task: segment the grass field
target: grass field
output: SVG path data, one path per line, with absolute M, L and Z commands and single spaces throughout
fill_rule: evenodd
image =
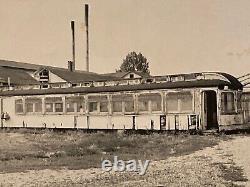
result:
M 169 134 L 154 134 L 148 135 L 113 133 L 92 133 L 90 134 L 76 131 L 58 132 L 53 132 L 45 130 L 40 131 L 30 130 L 10 130 L 12 131 L 0 130 L 0 172 L 16 172 L 34 169 L 60 169 L 64 168 L 73 169 L 84 169 L 94 167 L 100 168 L 102 160 L 107 159 L 113 160 L 114 155 L 124 160 L 136 159 L 145 160 L 159 160 L 166 159 L 171 156 L 178 156 L 188 154 L 206 147 L 216 145 L 220 140 L 229 138 L 224 136 L 211 136 L 191 135 L 182 133 L 177 135 Z

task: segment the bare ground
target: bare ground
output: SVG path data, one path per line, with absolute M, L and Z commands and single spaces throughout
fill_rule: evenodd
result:
M 0 184 L 3 186 L 250 186 L 248 179 L 250 178 L 250 159 L 248 159 L 250 152 L 247 145 L 250 145 L 250 136 L 234 135 L 231 140 L 221 140 L 218 145 L 208 147 L 192 152 L 187 152 L 187 154 L 182 154 L 171 156 L 166 156 L 166 159 L 151 161 L 148 169 L 146 175 L 142 176 L 138 175 L 138 173 L 116 172 L 107 173 L 98 168 L 94 168 L 73 170 L 58 168 L 54 169 L 34 170 L 19 172 L 4 172 L 0 174 Z M 10 148 L 18 152 L 19 151 L 17 145 L 24 140 L 18 136 L 22 136 L 22 135 L 13 133 L 8 135 L 17 137 L 14 142 L 7 142 L 5 146 L 6 150 Z M 25 145 L 28 151 L 32 144 L 26 143 Z

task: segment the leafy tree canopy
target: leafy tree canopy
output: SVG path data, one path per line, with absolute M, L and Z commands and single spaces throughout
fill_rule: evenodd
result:
M 120 67 L 120 71 L 126 72 L 133 71 L 139 71 L 145 73 L 150 73 L 149 68 L 149 63 L 148 63 L 146 58 L 140 53 L 137 54 L 137 53 L 133 51 L 128 54 L 124 60 L 123 58 L 123 62 Z

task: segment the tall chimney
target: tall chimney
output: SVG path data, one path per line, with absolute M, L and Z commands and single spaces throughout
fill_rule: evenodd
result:
M 89 72 L 89 26 L 88 28 L 89 24 L 88 22 L 89 16 L 89 8 L 88 4 L 85 4 L 85 19 L 86 35 L 86 71 Z
M 73 66 L 73 62 L 72 61 L 68 61 L 68 69 L 71 73 L 72 72 L 74 67 Z
M 73 21 L 71 21 L 71 25 L 72 35 L 72 58 L 71 69 L 70 67 L 71 71 L 75 71 L 75 22 Z

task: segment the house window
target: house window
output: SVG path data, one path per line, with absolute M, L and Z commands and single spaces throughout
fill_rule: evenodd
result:
M 235 100 L 234 93 L 232 92 L 222 92 L 221 95 L 221 109 L 222 113 L 226 114 L 227 113 L 231 113 L 235 112 L 235 103 L 234 98 Z
M 130 74 L 129 76 L 131 80 L 132 79 L 134 78 L 134 74 Z
M 24 113 L 23 100 L 22 99 L 19 99 L 15 100 L 15 110 L 17 114 L 20 113 L 18 114 L 23 113 Z
M 49 113 L 53 112 L 58 113 L 64 112 L 63 111 L 63 102 L 61 97 L 47 97 L 49 98 L 45 98 L 45 111 Z
M 48 83 L 49 81 L 49 71 L 46 69 L 42 70 L 39 74 L 39 81 L 43 83 Z
M 42 99 L 38 98 L 27 98 L 25 99 L 26 111 L 28 113 L 41 113 L 42 111 Z
M 178 76 L 172 76 L 171 79 L 172 82 L 182 81 L 186 80 L 184 78 L 184 76 L 180 76 L 182 75 Z
M 193 108 L 193 96 L 191 92 L 171 92 L 173 93 L 168 93 L 166 96 L 166 104 L 167 112 L 170 113 L 179 113 L 192 112 Z

